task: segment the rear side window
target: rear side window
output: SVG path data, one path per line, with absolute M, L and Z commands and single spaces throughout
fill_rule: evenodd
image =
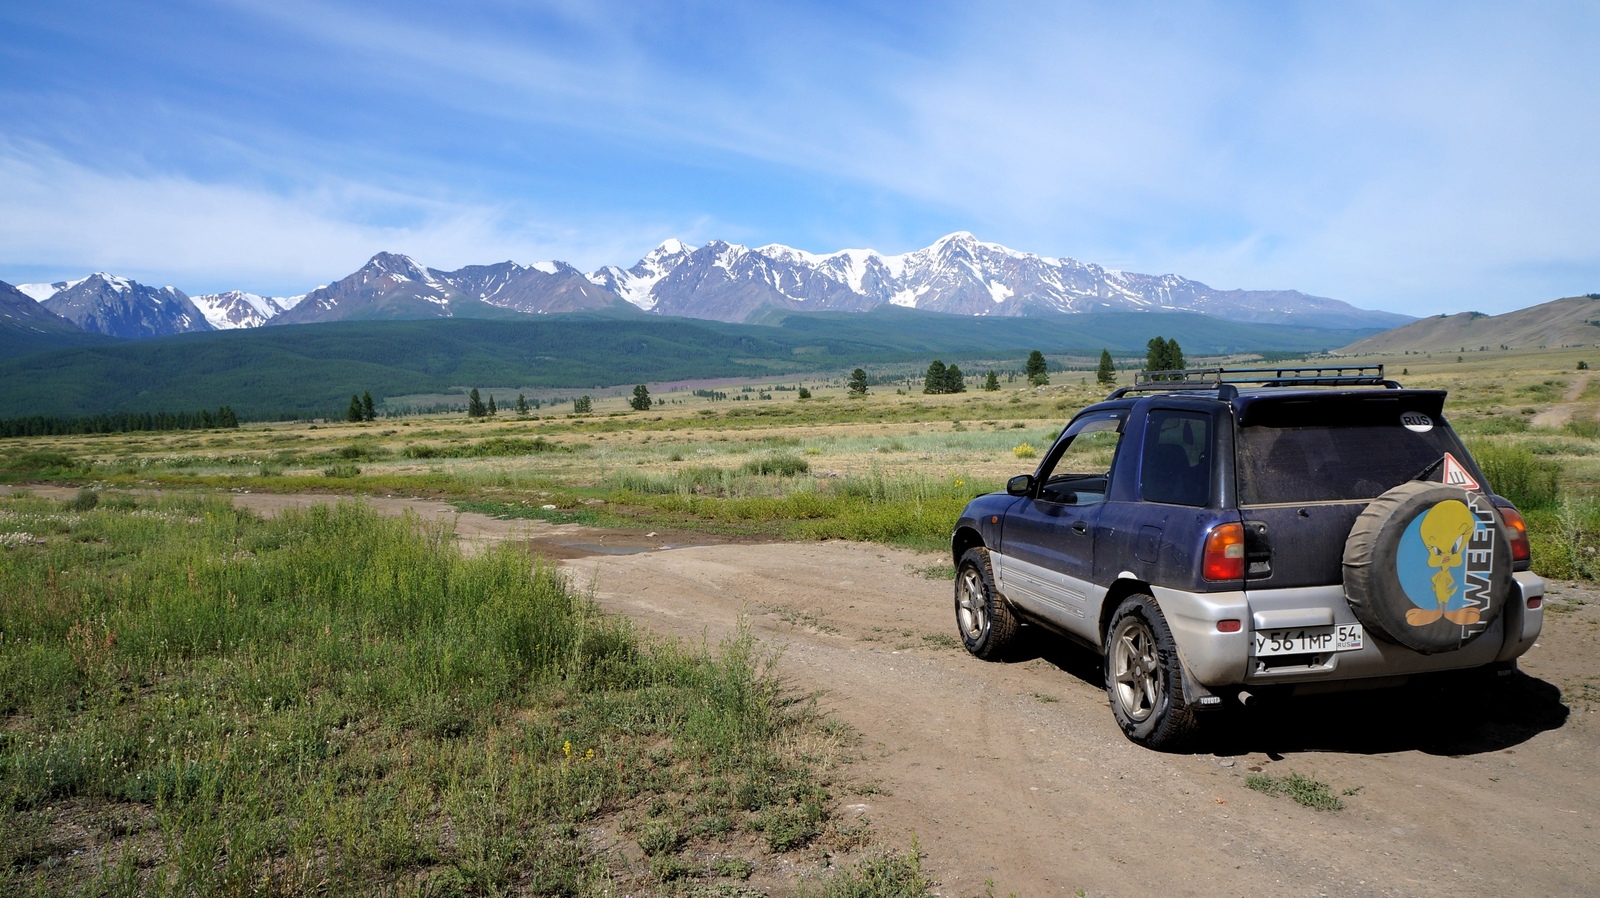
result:
M 1157 410 L 1150 413 L 1146 427 L 1140 478 L 1141 497 L 1146 501 L 1199 507 L 1207 505 L 1211 499 L 1212 469 L 1212 418 L 1198 411 Z

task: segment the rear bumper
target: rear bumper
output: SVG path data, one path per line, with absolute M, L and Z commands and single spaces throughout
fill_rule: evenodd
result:
M 1461 649 L 1428 656 L 1384 641 L 1368 632 L 1362 650 L 1267 658 L 1255 658 L 1253 632 L 1258 629 L 1359 623 L 1339 586 L 1207 593 L 1195 593 L 1158 587 L 1152 590 L 1168 622 L 1189 676 L 1207 688 L 1247 685 L 1332 683 L 1472 668 L 1515 659 L 1531 648 L 1542 630 L 1544 583 L 1537 575 L 1525 571 L 1514 575 L 1513 594 L 1499 618 L 1479 637 Z M 1241 620 L 1241 629 L 1231 634 L 1218 631 L 1218 621 Z

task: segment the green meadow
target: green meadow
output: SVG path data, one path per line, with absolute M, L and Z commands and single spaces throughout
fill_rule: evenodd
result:
M 653 640 L 620 619 L 604 616 L 546 563 L 509 544 L 467 559 L 447 531 L 346 503 L 261 520 L 220 497 L 103 492 L 60 503 L 18 495 L 0 499 L 0 893 L 8 895 L 441 895 L 765 894 L 920 895 L 928 888 L 915 854 L 878 852 L 865 825 L 834 817 L 852 736 L 783 690 L 749 636 L 712 647 Z

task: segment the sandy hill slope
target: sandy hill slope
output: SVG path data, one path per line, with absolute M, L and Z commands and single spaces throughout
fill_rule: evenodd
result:
M 1365 338 L 1339 351 L 1346 353 L 1397 352 L 1404 350 L 1443 351 L 1500 347 L 1523 348 L 1600 345 L 1600 293 L 1564 298 L 1496 316 L 1470 312 L 1424 318 L 1406 325 Z

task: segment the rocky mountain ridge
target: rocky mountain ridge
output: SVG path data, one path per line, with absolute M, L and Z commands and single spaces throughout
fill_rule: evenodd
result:
M 919 250 L 893 256 L 855 248 L 820 255 L 777 244 L 751 248 L 718 240 L 696 247 L 669 238 L 628 269 L 608 265 L 588 275 L 561 261 L 473 265 L 450 271 L 429 268 L 402 254 L 380 252 L 354 273 L 299 297 L 264 297 L 239 290 L 190 298 L 170 286 L 159 290 L 101 273 L 79 281 L 22 285 L 19 289 L 88 330 L 133 338 L 185 331 L 346 320 L 484 317 L 603 310 L 625 303 L 648 314 L 746 323 L 791 311 L 859 312 L 890 305 L 957 315 L 1009 317 L 1115 311 L 1188 311 L 1248 322 L 1339 328 L 1392 328 L 1414 320 L 1404 315 L 1360 309 L 1340 301 L 1289 290 L 1218 290 L 1178 275 L 1145 275 L 1018 251 L 957 231 Z

